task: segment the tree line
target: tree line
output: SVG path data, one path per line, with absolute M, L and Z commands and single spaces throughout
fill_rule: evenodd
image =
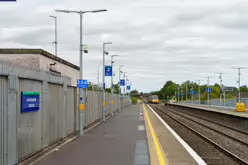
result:
M 179 93 L 182 94 L 183 92 L 183 96 L 181 94 L 180 97 L 180 101 L 182 97 L 183 97 L 183 100 L 186 100 L 186 83 L 188 87 L 188 91 L 187 93 L 188 99 L 191 99 L 192 95 L 190 94 L 190 90 L 195 90 L 197 94 L 193 95 L 195 99 L 198 99 L 199 93 L 199 84 L 190 81 L 186 81 L 181 84 L 177 84 L 174 82 L 170 80 L 171 81 L 167 81 L 164 85 L 159 91 L 155 91 L 151 92 L 151 94 L 156 95 L 158 95 L 160 99 L 164 100 L 171 99 L 175 99 L 175 91 L 178 95 L 178 86 L 179 88 Z M 219 84 L 215 84 L 209 87 L 212 88 L 212 92 L 210 93 L 210 97 L 211 99 L 220 97 L 220 86 Z M 206 91 L 207 85 L 200 85 L 200 99 L 203 100 L 207 100 L 208 95 Z M 235 86 L 233 92 L 226 92 L 226 98 L 236 98 L 238 91 L 238 90 Z M 241 85 L 240 91 L 243 92 L 248 92 L 248 89 L 246 85 L 242 86 Z

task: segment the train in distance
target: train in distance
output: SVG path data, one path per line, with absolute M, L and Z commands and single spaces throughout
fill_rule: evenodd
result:
M 159 104 L 159 97 L 157 95 L 153 95 L 148 97 L 148 102 L 154 104 Z

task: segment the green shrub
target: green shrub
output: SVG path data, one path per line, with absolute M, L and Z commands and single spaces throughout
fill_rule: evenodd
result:
M 132 100 L 132 104 L 137 104 L 138 99 L 136 97 L 132 97 L 131 100 Z

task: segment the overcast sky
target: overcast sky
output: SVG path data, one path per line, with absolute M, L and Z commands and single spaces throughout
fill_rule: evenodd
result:
M 237 86 L 237 70 L 230 69 L 233 67 L 248 66 L 248 0 L 242 0 L 134 0 L 31 0 L 17 0 L 17 3 L 0 3 L 0 48 L 41 48 L 49 52 L 54 53 L 54 47 L 52 43 L 54 39 L 54 23 L 53 19 L 47 16 L 55 14 L 58 18 L 58 55 L 63 58 L 75 64 L 79 65 L 79 15 L 75 14 L 55 13 L 55 9 L 87 10 L 96 9 L 107 9 L 109 12 L 96 14 L 85 14 L 83 22 L 84 41 L 89 47 L 89 53 L 84 56 L 84 77 L 90 81 L 97 82 L 97 69 L 99 64 L 102 70 L 102 43 L 111 41 L 113 44 L 107 46 L 107 50 L 112 54 L 117 54 L 121 56 L 116 58 L 114 70 L 118 73 L 117 66 L 122 65 L 126 65 L 123 69 L 127 74 L 133 85 L 132 88 L 141 91 L 146 92 L 160 89 L 167 80 L 172 80 L 178 83 L 188 80 L 194 81 L 201 79 L 202 83 L 206 83 L 205 76 L 211 76 L 211 84 L 219 82 L 218 75 L 214 72 L 223 72 L 227 73 L 223 77 L 223 82 L 228 85 Z M 248 70 L 242 70 L 241 84 L 247 84 L 248 80 Z M 107 64 L 110 64 L 110 58 L 106 57 Z M 108 85 L 111 80 L 107 77 Z M 119 76 L 115 76 L 116 83 Z

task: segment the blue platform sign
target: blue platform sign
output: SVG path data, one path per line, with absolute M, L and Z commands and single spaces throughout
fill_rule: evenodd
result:
M 87 89 L 88 87 L 88 80 L 78 80 L 77 83 L 77 87 L 80 88 Z
M 125 81 L 126 80 L 122 79 L 120 81 L 120 86 L 125 86 Z
M 112 76 L 112 66 L 105 66 L 105 76 Z
M 194 90 L 190 90 L 190 94 L 192 95 L 195 95 L 196 93 L 196 91 Z
M 213 92 L 212 91 L 212 88 L 206 88 L 206 92 L 209 93 Z
M 39 111 L 40 109 L 40 92 L 23 92 L 22 90 L 21 95 L 21 112 L 23 113 L 28 112 Z
M 131 86 L 129 86 L 131 85 L 127 86 L 127 90 L 131 90 Z

